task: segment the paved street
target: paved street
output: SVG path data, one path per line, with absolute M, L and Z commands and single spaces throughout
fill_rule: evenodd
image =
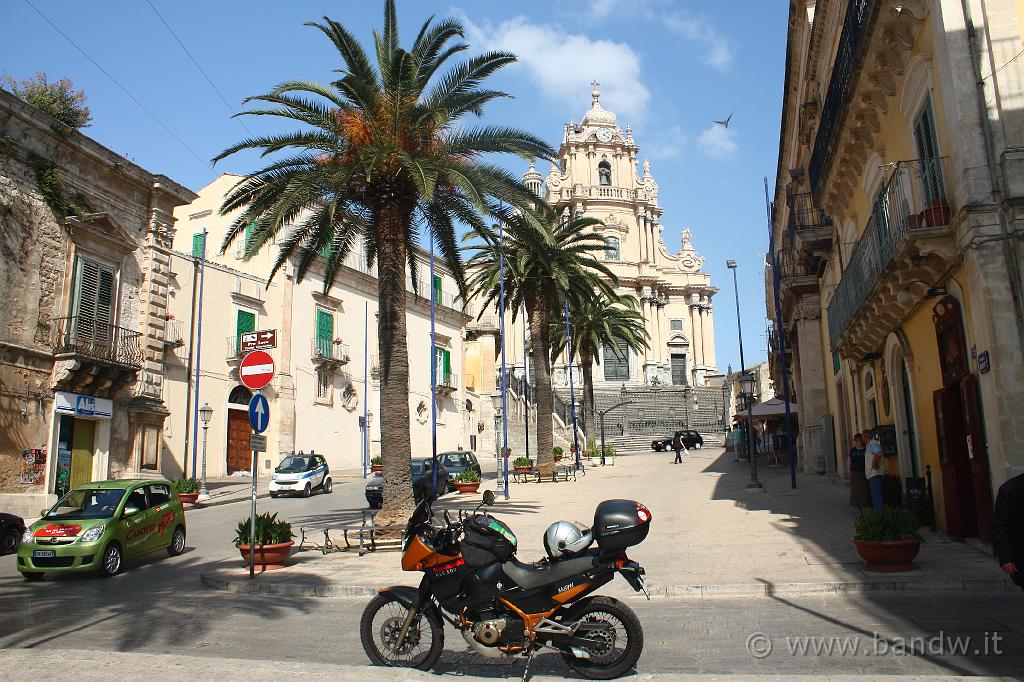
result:
M 641 673 L 856 674 L 964 674 L 1015 675 L 1024 669 L 1024 594 L 973 594 L 960 592 L 911 595 L 871 594 L 763 598 L 675 599 L 629 599 L 644 624 L 646 641 L 639 669 Z M 189 550 L 175 559 L 158 554 L 111 580 L 71 576 L 28 585 L 15 573 L 13 556 L 0 558 L 0 647 L 57 650 L 90 650 L 197 656 L 205 659 L 238 658 L 362 666 L 367 662 L 358 641 L 357 623 L 365 599 L 292 598 L 273 595 L 239 595 L 210 590 L 199 583 L 199 573 L 238 554 L 230 542 L 234 525 L 248 514 L 248 501 L 189 511 Z M 259 509 L 275 511 L 295 524 L 350 517 L 362 506 L 362 480 L 339 478 L 331 495 L 259 500 Z M 490 677 L 522 674 L 522 662 L 490 663 L 470 655 L 450 628 L 441 671 Z M 567 671 L 557 656 L 543 655 L 534 663 L 534 673 L 560 675 Z M 895 653 L 899 640 L 925 637 L 914 655 Z M 948 652 L 959 636 L 970 636 L 966 654 Z M 372 557 L 373 567 L 398 561 L 394 553 Z M 942 632 L 944 645 L 927 649 L 927 640 Z M 798 637 L 852 638 L 848 640 L 803 640 Z M 814 647 L 833 647 L 832 653 L 814 653 Z M 513 516 L 513 527 L 526 522 L 523 516 Z M 605 472 L 592 471 L 590 486 Z M 619 459 L 623 475 L 627 460 Z

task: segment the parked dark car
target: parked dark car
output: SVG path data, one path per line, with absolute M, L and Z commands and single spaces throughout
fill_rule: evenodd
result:
M 413 458 L 411 462 L 412 484 L 415 502 L 422 500 L 425 494 L 433 489 L 433 463 L 431 458 Z M 378 473 L 368 479 L 365 489 L 365 496 L 370 509 L 380 509 L 383 502 L 383 488 L 384 482 L 382 473 Z M 437 476 L 439 496 L 445 494 L 449 487 L 449 473 L 439 460 Z
M 474 470 L 481 479 L 481 481 L 483 476 L 481 467 L 477 458 L 473 452 L 469 451 L 451 451 L 438 454 L 438 461 L 447 469 L 449 481 L 453 484 L 457 476 L 465 470 Z M 449 488 L 454 490 L 454 486 L 450 485 Z
M 21 517 L 5 513 L 0 513 L 0 555 L 12 553 L 16 552 L 26 528 L 24 521 Z
M 701 449 L 703 445 L 703 440 L 701 436 L 697 431 L 691 430 L 682 430 L 682 439 L 684 446 L 688 449 Z M 651 445 L 652 449 L 659 452 L 671 450 L 674 434 L 670 434 L 667 438 L 654 440 Z

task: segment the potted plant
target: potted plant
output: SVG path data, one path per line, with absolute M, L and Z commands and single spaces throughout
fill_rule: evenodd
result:
M 596 442 L 594 439 L 590 439 L 587 444 L 587 447 L 584 454 L 587 459 L 591 459 L 598 456 L 598 447 Z
M 254 564 L 264 570 L 282 567 L 294 544 L 290 523 L 277 519 L 277 514 L 268 513 L 256 515 L 255 551 Z M 239 551 L 247 566 L 253 543 L 251 535 L 251 517 L 239 522 L 234 542 Z
M 175 480 L 173 486 L 180 500 L 184 504 L 195 504 L 199 495 L 199 483 L 195 477 Z
M 527 457 L 520 457 L 513 460 L 514 474 L 521 475 L 528 474 L 532 471 L 533 465 L 533 461 Z
M 947 200 L 944 198 L 940 197 L 934 199 L 931 206 L 923 211 L 925 224 L 929 227 L 948 225 L 951 219 L 951 210 Z
M 375 456 L 371 458 L 371 472 L 383 472 L 383 463 L 382 456 Z
M 455 479 L 454 484 L 460 494 L 464 494 L 469 493 L 474 494 L 478 491 L 480 484 L 480 476 L 474 469 L 466 469 L 459 473 Z
M 899 572 L 913 570 L 913 561 L 920 549 L 921 538 L 917 532 L 919 525 L 919 520 L 913 513 L 900 507 L 885 506 L 881 511 L 869 509 L 856 521 L 856 534 L 853 541 L 859 554 L 865 561 L 867 570 L 879 572 Z
M 562 447 L 556 446 L 552 448 L 552 452 L 553 458 L 555 462 L 559 462 L 563 457 L 564 451 Z

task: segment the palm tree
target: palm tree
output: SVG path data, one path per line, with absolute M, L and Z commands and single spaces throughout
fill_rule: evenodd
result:
M 373 32 L 374 63 L 348 30 L 332 19 L 308 23 L 330 39 L 342 59 L 341 78 L 328 84 L 302 80 L 284 82 L 266 94 L 246 99 L 260 105 L 242 114 L 286 119 L 302 124 L 298 131 L 246 139 L 219 153 L 214 162 L 243 150 L 259 150 L 263 156 L 286 152 L 241 180 L 225 198 L 220 213 L 238 212 L 222 245 L 224 251 L 242 232 L 249 231 L 245 253 L 249 258 L 275 237 L 281 249 L 269 277 L 291 260 L 300 281 L 320 256 L 325 258 L 324 291 L 328 290 L 353 246 L 363 241 L 368 266 L 378 264 L 378 350 L 381 361 L 381 446 L 385 477 L 382 523 L 399 521 L 411 512 L 409 371 L 406 337 L 406 264 L 417 283 L 415 245 L 421 235 L 433 241 L 448 264 L 461 292 L 466 286 L 455 227 L 457 221 L 474 228 L 485 228 L 489 217 L 506 214 L 502 206 L 525 207 L 537 198 L 507 171 L 480 159 L 488 151 L 551 158 L 555 153 L 545 142 L 530 134 L 506 127 L 470 127 L 462 121 L 469 114 L 481 115 L 484 104 L 507 94 L 479 87 L 488 76 L 516 60 L 509 52 L 486 52 L 443 70 L 451 58 L 466 49 L 462 25 L 454 19 L 425 21 L 409 51 L 400 47 L 394 0 L 385 0 L 383 33 Z
M 585 431 L 588 442 L 595 437 L 595 408 L 593 370 L 595 362 L 600 363 L 600 348 L 613 346 L 618 354 L 623 343 L 628 350 L 638 353 L 649 347 L 649 334 L 645 328 L 643 316 L 639 310 L 636 298 L 630 295 L 611 297 L 591 297 L 569 302 L 569 317 L 572 346 L 570 357 L 577 357 L 582 370 L 584 385 L 584 399 L 589 413 L 585 421 Z M 560 311 L 554 311 L 551 332 L 551 358 L 555 358 L 566 349 L 566 327 Z
M 554 469 L 552 420 L 553 404 L 549 358 L 552 303 L 568 296 L 574 301 L 601 296 L 614 297 L 615 274 L 594 255 L 604 250 L 604 239 L 590 229 L 602 222 L 592 218 L 575 217 L 559 221 L 556 211 L 544 204 L 533 210 L 535 220 L 526 211 L 510 215 L 504 226 L 504 242 L 500 241 L 497 227 L 477 230 L 477 240 L 467 248 L 474 253 L 468 263 L 471 273 L 469 288 L 485 299 L 480 315 L 499 301 L 499 254 L 504 250 L 505 264 L 505 307 L 515 320 L 521 308 L 525 307 L 531 339 L 530 351 L 535 383 L 534 394 L 538 417 L 537 438 L 538 468 L 543 476 L 551 475 Z

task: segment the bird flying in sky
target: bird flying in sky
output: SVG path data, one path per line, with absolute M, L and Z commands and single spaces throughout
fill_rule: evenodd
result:
M 712 122 L 718 124 L 728 129 L 732 116 L 733 118 L 733 113 L 730 113 L 728 117 L 723 120 L 719 121 L 714 121 Z

